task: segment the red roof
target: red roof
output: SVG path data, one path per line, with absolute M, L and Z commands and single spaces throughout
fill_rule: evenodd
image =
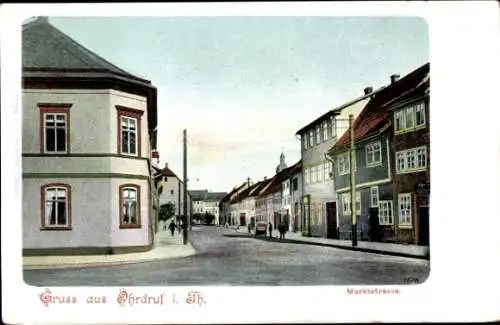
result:
M 406 93 L 410 92 L 414 89 L 419 87 L 428 81 L 430 64 L 426 63 L 417 69 L 408 74 L 393 84 L 386 87 L 377 93 L 365 106 L 353 123 L 354 140 L 358 141 L 368 135 L 378 130 L 390 122 L 390 114 L 386 104 Z M 350 130 L 347 130 L 340 138 L 330 150 L 348 146 L 350 142 Z
M 380 128 L 389 121 L 389 116 L 388 112 L 377 112 L 368 116 L 362 116 L 361 114 L 355 119 L 353 124 L 354 132 L 354 141 L 358 141 L 367 135 Z M 349 145 L 350 141 L 350 130 L 347 130 L 337 142 L 335 143 L 334 148 L 338 148 L 343 147 Z

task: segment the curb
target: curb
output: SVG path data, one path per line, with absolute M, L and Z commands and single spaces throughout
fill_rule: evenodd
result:
M 353 251 L 357 251 L 376 254 L 382 255 L 386 255 L 400 257 L 412 258 L 426 260 L 430 260 L 430 254 L 425 255 L 421 255 L 411 254 L 400 252 L 394 252 L 375 249 L 358 247 L 347 246 L 325 243 L 309 242 L 309 241 L 293 239 L 286 239 L 281 242 L 285 243 L 305 244 L 309 245 L 326 247 L 330 247 L 347 250 Z M 229 234 L 224 236 L 233 237 L 241 237 L 252 238 L 258 240 L 270 241 L 277 242 L 281 241 L 278 240 L 269 240 L 269 239 L 246 234 Z
M 196 250 L 190 242 L 190 246 L 193 252 L 172 256 L 153 258 L 143 259 L 139 260 L 121 261 L 100 262 L 80 263 L 63 264 L 41 265 L 22 265 L 23 271 L 38 270 L 64 269 L 83 268 L 117 266 L 144 263 L 162 261 L 178 258 L 188 257 L 197 254 Z

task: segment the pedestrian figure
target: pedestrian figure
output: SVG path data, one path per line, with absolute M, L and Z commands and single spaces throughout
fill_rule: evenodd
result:
M 171 235 L 174 236 L 175 230 L 177 227 L 174 222 L 173 219 L 169 225 L 169 230 L 171 231 Z
M 268 224 L 269 236 L 269 238 L 273 238 L 272 237 L 273 226 L 270 221 Z

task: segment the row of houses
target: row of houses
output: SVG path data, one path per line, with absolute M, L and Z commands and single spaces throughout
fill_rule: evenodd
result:
M 306 236 L 315 236 L 336 239 L 352 239 L 351 199 L 356 201 L 357 239 L 427 245 L 429 240 L 430 150 L 429 95 L 429 62 L 401 78 L 398 74 L 390 76 L 390 83 L 378 89 L 366 87 L 360 97 L 328 111 L 296 132 L 301 142 L 301 160 L 293 166 L 293 172 L 288 168 L 279 169 L 273 178 L 255 183 L 249 181 L 234 188 L 220 203 L 222 220 L 242 225 L 259 220 L 276 223 L 283 219 L 292 231 L 297 230 Z M 351 130 L 348 123 L 350 114 L 354 117 L 352 128 L 356 158 L 351 162 L 349 149 L 351 144 Z M 351 198 L 350 183 L 351 164 L 353 164 L 355 183 L 355 197 Z M 287 218 L 288 212 L 293 218 Z
M 298 231 L 299 227 L 300 205 L 302 182 L 301 176 L 302 164 L 301 160 L 289 167 L 287 166 L 284 153 L 280 154 L 280 162 L 273 177 L 254 182 L 249 179 L 244 183 L 238 186 L 234 187 L 232 191 L 222 198 L 219 205 L 221 219 L 221 223 L 236 224 L 243 226 L 251 225 L 254 226 L 256 222 L 262 221 L 271 223 L 277 225 L 282 221 L 288 226 L 290 231 Z

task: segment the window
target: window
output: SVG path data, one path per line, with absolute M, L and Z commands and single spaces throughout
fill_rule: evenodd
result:
M 407 193 L 403 194 L 399 194 L 398 196 L 399 226 L 402 227 L 411 227 L 412 223 L 411 216 L 411 195 L 410 193 Z
M 174 195 L 174 191 L 172 188 L 170 191 L 171 196 L 172 195 Z
M 307 148 L 307 137 L 305 134 L 303 137 L 303 149 L 306 150 Z
M 316 173 L 316 169 L 317 167 L 315 166 L 311 168 L 311 183 L 316 183 L 317 180 L 316 179 L 317 174 Z
M 378 141 L 376 142 L 370 143 L 366 145 L 365 149 L 366 153 L 366 166 L 369 167 L 380 165 L 382 160 L 381 149 L 381 143 L 382 142 Z
M 317 216 L 316 225 L 318 225 L 322 224 L 323 212 L 323 207 L 322 203 L 318 203 L 317 210 Z
M 118 113 L 118 153 L 128 155 L 136 156 L 140 156 L 141 150 L 141 117 L 144 112 L 137 110 L 128 108 L 120 106 L 116 106 Z
M 379 204 L 379 224 L 382 225 L 392 225 L 393 223 L 393 204 L 392 200 L 387 200 L 389 201 L 380 201 Z
M 331 137 L 332 139 L 336 138 L 336 122 L 334 117 L 331 117 L 331 121 L 330 125 L 331 131 Z
M 425 110 L 425 106 L 424 102 L 418 102 L 420 103 L 412 104 L 396 111 L 394 116 L 395 122 L 395 132 L 406 132 L 415 130 L 425 126 L 426 121 Z
M 317 128 L 316 126 L 316 144 L 320 144 L 321 140 L 320 137 L 321 139 L 321 133 L 319 125 Z
M 328 123 L 325 121 L 323 125 L 323 141 L 327 141 L 328 139 Z
M 329 172 L 330 172 L 329 169 L 329 165 L 331 165 L 327 162 L 324 162 L 323 167 L 324 176 L 324 180 L 327 181 L 330 179 Z
M 427 165 L 427 148 L 424 146 L 396 152 L 396 174 L 405 173 L 418 172 L 426 169 Z
M 41 208 L 41 230 L 71 230 L 71 189 L 70 185 L 57 183 L 55 184 L 49 184 L 42 186 L 41 193 L 43 205 Z
M 292 185 L 292 189 L 293 191 L 297 191 L 298 189 L 298 180 L 296 177 L 294 180 L 293 178 Z
M 322 182 L 323 180 L 323 165 L 321 164 L 316 166 L 317 182 Z
M 423 102 L 416 105 L 415 110 L 415 127 L 420 127 L 424 125 L 425 125 L 426 118 L 425 117 L 425 106 Z
M 309 133 L 309 146 L 307 147 L 312 148 L 314 145 L 314 132 L 311 130 Z
M 399 132 L 405 129 L 405 118 L 404 111 L 400 110 L 395 112 L 395 132 Z
M 350 193 L 344 193 L 346 194 L 342 194 L 341 199 L 342 197 L 342 214 L 345 215 L 350 215 L 351 213 L 351 197 Z M 356 214 L 359 215 L 361 214 L 361 195 L 359 191 L 357 191 L 356 194 Z
M 378 186 L 375 186 L 370 188 L 371 206 L 372 207 L 379 207 L 379 191 Z
M 120 228 L 138 228 L 141 226 L 140 219 L 140 188 L 138 185 L 130 184 L 120 185 L 119 191 L 120 195 L 119 199 L 120 205 Z
M 342 154 L 337 157 L 337 161 L 338 171 L 339 175 L 343 175 L 351 173 L 350 172 L 350 156 L 349 152 Z M 356 168 L 356 163 L 354 160 L 354 171 Z
M 69 108 L 73 105 L 69 104 L 38 104 L 40 111 L 40 151 L 43 153 L 69 153 Z
M 310 168 L 305 168 L 305 183 L 308 184 L 310 183 Z
M 342 194 L 341 199 L 342 197 L 342 214 L 345 215 L 349 215 L 350 213 L 350 196 L 347 192 L 347 194 Z

